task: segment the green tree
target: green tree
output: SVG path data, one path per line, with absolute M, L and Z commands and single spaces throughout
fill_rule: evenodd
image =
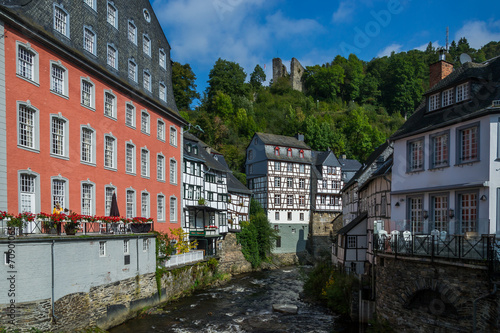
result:
M 316 65 L 306 67 L 303 78 L 305 85 L 308 94 L 312 96 L 316 99 L 325 100 L 333 100 L 340 92 L 341 86 L 344 82 L 344 76 L 345 78 L 344 69 L 339 65 L 324 65 L 322 66 Z
M 262 87 L 262 83 L 266 81 L 266 75 L 264 71 L 261 66 L 257 64 L 254 69 L 254 70 L 250 76 L 250 85 L 256 90 Z
M 208 81 L 209 85 L 206 90 L 208 99 L 211 102 L 219 91 L 230 96 L 241 96 L 246 94 L 246 88 L 245 84 L 246 74 L 243 69 L 239 64 L 219 58 L 210 72 Z
M 172 66 L 172 76 L 173 92 L 178 109 L 185 110 L 189 109 L 191 102 L 192 104 L 193 99 L 200 98 L 199 94 L 196 90 L 196 85 L 195 83 L 196 77 L 189 64 L 182 65 L 178 62 L 174 62 Z
M 233 107 L 232 101 L 230 96 L 220 91 L 217 91 L 215 96 L 212 102 L 212 108 L 211 108 L 215 114 L 221 116 L 222 118 L 226 118 L 233 115 L 234 110 Z

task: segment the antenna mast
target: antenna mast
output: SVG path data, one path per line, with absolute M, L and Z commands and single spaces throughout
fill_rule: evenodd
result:
M 449 46 L 449 27 L 447 27 L 446 30 L 446 52 L 448 52 Z

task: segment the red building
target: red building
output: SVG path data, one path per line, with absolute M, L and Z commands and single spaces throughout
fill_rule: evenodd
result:
M 180 226 L 181 199 L 182 127 L 186 123 L 179 115 L 173 97 L 171 77 L 170 47 L 148 1 L 138 1 L 123 3 L 122 7 L 110 1 L 60 1 L 56 4 L 43 0 L 30 3 L 24 6 L 0 5 L 0 95 L 0 210 L 16 213 L 24 211 L 37 212 L 51 212 L 56 202 L 60 202 L 63 207 L 84 215 L 109 215 L 112 193 L 116 192 L 120 214 L 127 217 L 141 216 L 154 218 L 156 230 L 166 231 Z

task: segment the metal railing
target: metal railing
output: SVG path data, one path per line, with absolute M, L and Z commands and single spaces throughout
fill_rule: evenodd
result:
M 163 266 L 167 268 L 180 265 L 187 264 L 203 260 L 204 258 L 204 251 L 202 250 L 195 250 L 187 253 L 175 255 L 172 255 L 169 259 L 164 261 Z

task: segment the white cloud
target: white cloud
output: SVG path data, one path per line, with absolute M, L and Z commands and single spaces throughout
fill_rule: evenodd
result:
M 425 51 L 427 48 L 429 43 L 424 43 L 426 44 L 423 44 L 414 48 L 415 49 L 422 51 Z M 438 41 L 434 41 L 433 43 L 432 41 L 432 45 L 435 49 L 436 48 L 442 47 L 441 46 Z
M 401 44 L 393 43 L 382 50 L 378 52 L 377 57 L 379 57 L 390 56 L 393 51 L 396 53 L 400 52 L 402 48 L 402 46 Z
M 354 4 L 352 1 L 348 1 L 340 2 L 339 7 L 333 14 L 332 19 L 334 23 L 339 23 L 349 21 L 353 16 L 355 7 Z
M 463 27 L 458 30 L 455 35 L 455 40 L 457 43 L 460 38 L 465 37 L 469 43 L 470 47 L 477 49 L 481 47 L 491 41 L 500 41 L 500 21 L 492 21 L 488 22 L 482 21 L 470 21 L 465 23 Z

